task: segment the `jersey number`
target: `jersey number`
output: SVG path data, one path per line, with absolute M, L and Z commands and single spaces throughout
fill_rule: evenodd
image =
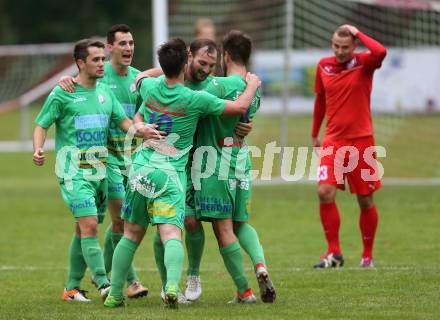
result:
M 156 115 L 158 114 L 150 113 L 149 116 L 149 123 L 152 124 L 154 123 L 158 125 L 158 129 L 161 130 L 165 131 L 168 134 L 170 134 L 172 128 L 173 120 L 171 117 L 165 114 L 162 114 L 156 118 Z
M 318 167 L 318 181 L 324 181 L 328 179 L 328 166 L 324 165 Z

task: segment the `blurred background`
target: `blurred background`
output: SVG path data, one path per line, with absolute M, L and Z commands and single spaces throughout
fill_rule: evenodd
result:
M 261 77 L 263 84 L 263 96 L 260 114 L 255 121 L 255 129 L 249 141 L 264 151 L 265 144 L 274 141 L 280 146 L 309 146 L 314 94 L 314 79 L 317 62 L 321 57 L 331 55 L 330 40 L 332 33 L 340 24 L 350 23 L 387 46 L 388 54 L 382 66 L 375 74 L 372 101 L 376 142 L 387 149 L 386 158 L 381 159 L 385 168 L 385 177 L 406 179 L 411 183 L 440 184 L 440 87 L 440 2 L 424 0 L 240 0 L 137 0 L 117 1 L 79 0 L 75 2 L 29 1 L 1 0 L 0 8 L 0 153 L 30 150 L 30 141 L 34 119 L 48 93 L 62 74 L 74 74 L 76 69 L 71 57 L 72 43 L 82 38 L 93 36 L 105 37 L 108 28 L 115 23 L 125 23 L 131 26 L 136 45 L 133 67 L 143 70 L 155 64 L 154 49 L 169 37 L 180 37 L 189 42 L 195 37 L 196 27 L 202 22 L 209 27 L 219 43 L 223 34 L 231 29 L 240 29 L 249 34 L 255 43 L 251 69 Z M 293 160 L 285 166 L 294 170 L 297 153 L 295 148 Z M 254 158 L 254 166 L 261 167 L 262 159 Z M 276 155 L 276 162 L 289 158 Z M 290 174 L 275 168 L 275 174 Z M 312 161 L 310 152 L 307 158 L 308 165 Z

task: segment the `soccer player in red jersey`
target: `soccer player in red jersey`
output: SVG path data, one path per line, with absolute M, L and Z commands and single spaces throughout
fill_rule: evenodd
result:
M 380 188 L 381 184 L 376 165 L 370 101 L 374 71 L 380 67 L 386 55 L 386 49 L 380 43 L 361 32 L 356 27 L 349 25 L 343 25 L 338 28 L 333 35 L 331 42 L 334 56 L 323 58 L 318 62 L 315 84 L 316 95 L 313 118 L 312 138 L 314 147 L 321 147 L 318 137 L 320 127 L 325 115 L 326 118 L 326 128 L 320 153 L 320 164 L 318 170 L 318 193 L 320 204 L 320 216 L 328 246 L 328 250 L 314 267 L 319 268 L 341 267 L 344 262 L 339 242 L 339 236 L 340 216 L 335 202 L 337 189 L 345 190 L 345 179 L 349 182 L 350 192 L 356 194 L 360 209 L 360 227 L 363 243 L 363 250 L 361 262 L 361 267 L 373 267 L 372 256 L 373 244 L 378 222 L 378 214 L 373 198 L 373 193 Z M 354 53 L 357 46 L 356 39 L 360 40 L 370 51 Z

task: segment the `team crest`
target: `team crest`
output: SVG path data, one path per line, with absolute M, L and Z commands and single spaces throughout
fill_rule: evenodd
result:
M 132 83 L 130 86 L 130 90 L 132 93 L 136 91 L 136 87 L 135 83 Z
M 99 94 L 98 97 L 99 102 L 102 104 L 105 102 L 105 97 L 103 95 Z
M 352 58 L 354 59 L 350 59 L 352 60 L 347 64 L 347 69 L 349 70 L 353 68 L 356 64 L 356 62 L 357 62 L 355 57 Z

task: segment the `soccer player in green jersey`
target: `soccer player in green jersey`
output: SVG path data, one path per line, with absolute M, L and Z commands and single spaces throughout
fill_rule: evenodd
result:
M 191 179 L 192 155 L 196 146 L 195 139 L 197 135 L 194 135 L 194 146 L 190 153 L 189 161 L 186 166 L 187 183 L 186 196 L 185 221 L 185 242 L 188 258 L 188 264 L 185 296 L 179 295 L 179 303 L 183 302 L 185 298 L 189 301 L 194 301 L 200 298 L 202 292 L 202 288 L 199 270 L 204 248 L 205 236 L 203 226 L 196 217 L 195 213 L 194 198 L 194 188 Z M 212 74 L 215 68 L 218 54 L 218 48 L 214 41 L 207 39 L 194 39 L 189 46 L 188 66 L 185 71 L 184 75 L 185 81 L 185 86 L 196 91 L 204 90 L 213 78 Z M 236 132 L 245 137 L 250 131 L 252 127 L 252 122 L 243 123 L 239 122 L 236 127 Z M 154 68 L 138 74 L 137 80 L 142 79 L 144 77 L 157 75 L 163 72 Z M 160 242 L 160 239 L 156 236 L 155 240 Z M 162 295 L 164 298 L 164 291 Z
M 203 164 L 195 153 L 193 163 L 193 181 L 196 190 L 195 197 L 197 219 L 211 221 L 226 266 L 231 269 L 238 289 L 236 296 L 231 302 L 238 303 L 246 303 L 255 302 L 255 297 L 247 285 L 243 270 L 233 270 L 232 261 L 236 260 L 236 265 L 241 265 L 240 245 L 246 251 L 251 258 L 259 285 L 263 302 L 273 302 L 276 296 L 275 291 L 267 270 L 263 250 L 256 231 L 251 225 L 247 223 L 250 207 L 251 184 L 249 151 L 243 138 L 235 133 L 235 127 L 241 116 L 229 117 L 211 115 L 204 118 L 198 127 L 197 146 L 205 148 L 209 146 L 217 150 L 212 162 L 204 158 Z M 204 90 L 222 99 L 235 100 L 246 87 L 245 77 L 247 73 L 247 67 L 250 57 L 252 44 L 248 36 L 239 31 L 234 30 L 226 34 L 223 40 L 223 63 L 226 77 L 214 77 Z M 260 103 L 260 91 L 258 90 L 246 115 L 241 121 L 245 121 L 255 115 Z M 201 167 L 214 174 L 204 177 L 201 173 Z
M 188 160 L 188 154 L 199 117 L 204 115 L 239 114 L 245 113 L 261 81 L 254 75 L 247 75 L 248 87 L 236 101 L 222 100 L 204 92 L 192 91 L 184 86 L 184 70 L 187 64 L 186 44 L 181 39 L 173 39 L 161 46 L 158 51 L 159 62 L 165 75 L 158 78 L 147 78 L 140 83 L 140 91 L 144 102 L 136 117 L 136 121 L 143 120 L 159 125 L 160 129 L 168 133 L 167 138 L 160 144 L 147 144 L 135 157 L 129 176 L 129 189 L 123 204 L 124 236 L 116 247 L 113 262 L 113 270 L 111 280 L 112 287 L 104 305 L 110 307 L 115 307 L 123 304 L 122 284 L 135 252 L 141 241 L 149 224 L 156 225 L 161 242 L 155 241 L 155 256 L 166 297 L 165 302 L 171 307 L 177 307 L 177 296 L 183 261 L 183 248 L 181 240 L 185 213 L 185 167 Z
M 126 115 L 132 120 L 142 101 L 139 93 L 136 89 L 135 80 L 140 71 L 131 66 L 134 53 L 134 40 L 131 32 L 129 26 L 122 24 L 116 24 L 111 27 L 107 33 L 107 48 L 110 53 L 109 61 L 106 61 L 104 65 L 104 77 L 97 81 L 107 84 L 123 107 Z M 111 122 L 107 148 L 109 152 L 107 163 L 108 195 L 109 200 L 108 204 L 112 222 L 106 230 L 103 250 L 105 266 L 108 275 L 111 271 L 114 248 L 122 237 L 124 224 L 120 217 L 120 214 L 125 193 L 126 177 L 128 173 L 126 166 L 132 162 L 124 152 L 124 145 L 126 138 L 126 133 L 119 128 L 115 123 Z M 132 298 L 147 296 L 148 290 L 140 282 L 133 266 L 131 266 L 127 276 L 127 297 Z M 74 84 L 72 77 L 63 77 L 60 81 L 60 85 L 70 92 L 74 92 Z M 135 140 L 134 138 L 131 151 L 135 149 Z
M 98 288 L 102 297 L 108 295 L 109 285 L 105 270 L 102 252 L 97 238 L 98 222 L 102 221 L 106 206 L 107 196 L 107 181 L 105 177 L 106 148 L 107 144 L 108 128 L 111 121 L 127 132 L 132 123 L 126 116 L 121 105 L 107 86 L 96 81 L 104 76 L 104 44 L 100 42 L 86 39 L 78 42 L 74 49 L 74 58 L 79 70 L 75 83 L 75 93 L 64 92 L 59 86 L 55 87 L 46 100 L 41 111 L 37 117 L 33 140 L 34 144 L 33 162 L 39 166 L 44 164 L 45 158 L 43 148 L 48 128 L 54 123 L 56 124 L 56 152 L 57 156 L 56 171 L 61 190 L 62 197 L 69 207 L 75 219 L 75 233 L 72 239 L 69 255 L 69 270 L 67 284 L 63 294 L 63 299 L 67 301 L 90 301 L 80 289 L 80 282 L 88 266 L 96 280 Z

